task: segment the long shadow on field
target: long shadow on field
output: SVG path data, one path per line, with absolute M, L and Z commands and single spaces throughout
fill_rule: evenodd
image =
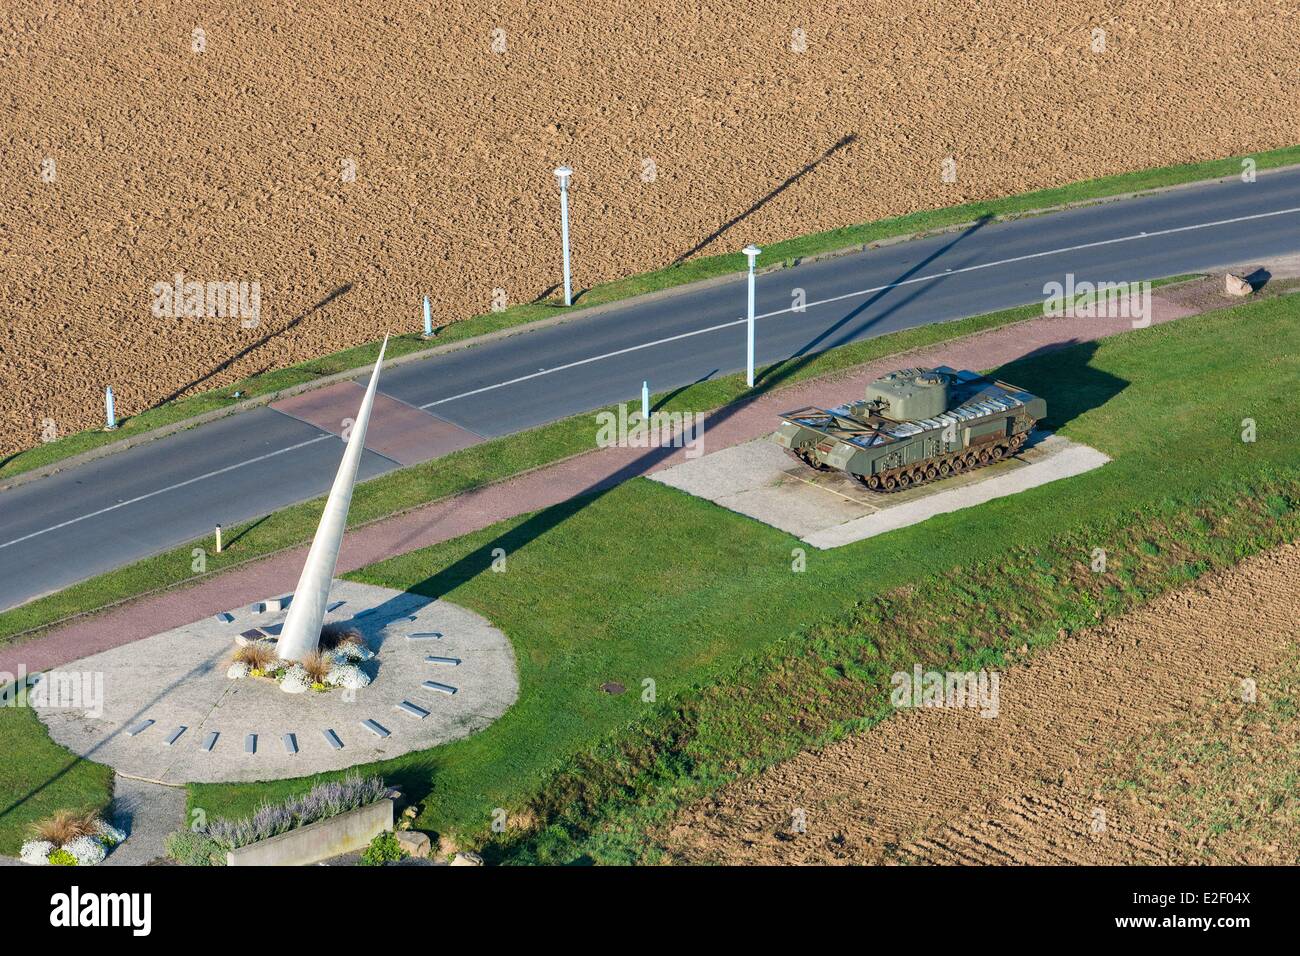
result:
M 351 291 L 353 287 L 352 283 L 346 283 L 332 291 L 322 299 L 295 317 L 280 329 L 269 332 L 260 339 L 250 344 L 202 375 L 176 390 L 157 404 L 165 404 L 177 398 L 230 367 L 237 362 L 279 336 L 298 326 L 310 316 L 324 308 L 336 299 Z
M 742 222 L 832 157 L 836 153 L 846 148 L 857 140 L 857 133 L 849 133 L 836 142 L 822 154 L 808 163 L 754 203 L 747 209 L 728 220 L 673 261 L 672 265 L 678 265 L 706 247 L 736 225 Z

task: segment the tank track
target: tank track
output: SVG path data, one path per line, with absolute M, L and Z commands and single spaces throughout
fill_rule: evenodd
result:
M 969 448 L 947 454 L 922 463 L 916 463 L 865 477 L 856 474 L 852 476 L 869 490 L 886 494 L 960 474 L 1000 461 L 1017 453 L 1023 447 L 1028 435 L 1026 431 L 1005 440 L 989 443 L 979 449 Z

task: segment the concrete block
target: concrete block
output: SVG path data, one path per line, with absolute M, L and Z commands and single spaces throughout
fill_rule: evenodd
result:
M 429 680 L 422 682 L 421 687 L 427 690 L 450 695 L 457 694 L 457 688 L 440 682 Z
M 426 834 L 413 830 L 400 830 L 395 832 L 395 836 L 398 843 L 412 858 L 428 858 L 431 852 L 431 841 Z
M 249 754 L 255 754 L 257 749 L 257 734 L 250 733 L 245 736 L 245 752 Z
M 211 752 L 213 749 L 219 737 L 219 732 L 214 731 L 208 733 L 201 744 L 201 749 L 206 752 Z
M 165 740 L 165 743 L 169 746 L 174 745 L 179 738 L 184 734 L 187 729 L 187 726 L 179 726 L 170 733 Z
M 232 623 L 234 620 L 234 616 L 229 612 L 221 612 L 215 616 L 217 621 L 223 623 Z
M 366 719 L 360 722 L 364 728 L 368 730 L 376 736 L 382 738 L 387 738 L 391 732 L 373 719 Z
M 392 799 L 383 799 L 378 802 L 227 852 L 227 866 L 303 866 L 364 849 L 378 833 L 393 830 L 394 807 Z
M 407 635 L 407 641 L 420 641 L 441 639 L 444 635 L 440 632 L 418 632 Z
M 425 663 L 440 665 L 458 666 L 462 659 L 449 657 L 431 656 L 425 656 Z
M 127 735 L 133 737 L 138 735 L 153 725 L 155 721 L 151 719 L 146 719 L 134 725 L 126 731 Z
M 296 735 L 292 733 L 287 733 L 282 736 L 282 742 L 286 753 L 290 755 L 296 755 L 299 749 L 296 739 Z
M 339 750 L 343 749 L 344 744 L 333 729 L 326 729 L 321 732 L 332 749 Z
M 395 708 L 407 715 L 419 720 L 422 720 L 429 716 L 429 711 L 409 701 L 405 700 L 395 706 Z

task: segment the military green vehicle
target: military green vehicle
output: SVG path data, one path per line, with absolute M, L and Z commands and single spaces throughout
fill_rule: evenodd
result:
M 872 490 L 889 492 L 967 471 L 1013 455 L 1024 445 L 1034 425 L 1046 415 L 1046 401 L 1011 385 L 970 372 L 943 367 L 904 369 L 887 374 L 867 386 L 865 399 L 828 410 L 810 407 L 784 413 L 774 440 L 795 458 L 820 471 L 837 470 L 847 473 Z

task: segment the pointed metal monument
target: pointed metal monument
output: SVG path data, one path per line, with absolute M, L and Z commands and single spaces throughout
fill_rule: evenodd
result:
M 281 660 L 300 660 L 317 648 L 358 469 L 364 448 L 367 429 L 387 342 L 386 336 L 349 435 L 347 444 L 276 646 Z

